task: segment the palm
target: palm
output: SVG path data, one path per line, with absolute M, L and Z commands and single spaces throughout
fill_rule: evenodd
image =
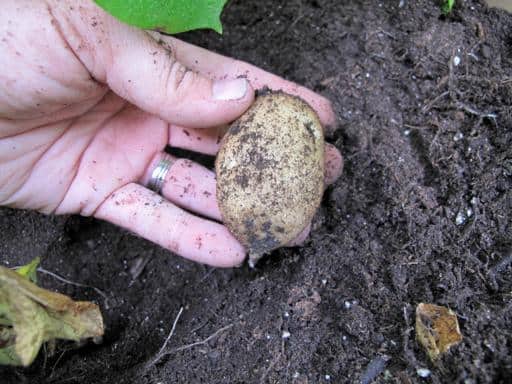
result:
M 31 95 L 28 108 L 24 105 L 26 98 L 11 98 L 9 108 L 1 113 L 9 119 L 2 119 L 3 130 L 9 135 L 1 141 L 12 148 L 7 157 L 17 161 L 16 176 L 7 170 L 12 162 L 3 162 L 1 175 L 10 178 L 9 189 L 2 194 L 4 202 L 17 207 L 60 213 L 80 212 L 91 215 L 103 201 L 115 190 L 128 183 L 138 181 L 142 176 L 152 157 L 165 146 L 168 136 L 168 124 L 162 120 L 140 110 L 113 93 L 108 87 L 93 80 L 89 72 L 66 47 L 63 41 L 51 47 L 51 52 L 43 51 L 29 52 L 23 55 L 23 60 L 7 59 L 8 64 L 17 68 L 7 68 L 6 73 L 33 73 L 31 77 L 18 79 L 20 89 L 16 94 L 20 96 Z M 65 57 L 56 68 L 50 61 L 52 57 Z M 30 67 L 38 62 L 36 74 Z

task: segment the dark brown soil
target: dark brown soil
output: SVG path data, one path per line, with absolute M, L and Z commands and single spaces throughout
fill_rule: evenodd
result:
M 315 89 L 333 100 L 340 123 L 331 141 L 345 153 L 345 175 L 327 191 L 310 241 L 302 248 L 279 250 L 253 269 L 217 270 L 188 262 L 108 224 L 81 217 L 45 217 L 40 214 L 0 209 L 0 262 L 13 266 L 42 255 L 44 268 L 81 283 L 96 286 L 108 295 L 107 302 L 92 289 L 76 287 L 42 275 L 43 285 L 81 299 L 95 300 L 102 305 L 107 327 L 104 343 L 80 348 L 61 342 L 52 356 L 43 354 L 30 369 L 1 369 L 1 383 L 355 383 L 359 382 L 398 383 L 511 383 L 512 366 L 512 16 L 502 11 L 487 9 L 480 1 L 459 1 L 452 17 L 442 17 L 437 1 L 425 0 L 385 1 L 296 0 L 292 1 L 238 1 L 232 1 L 224 13 L 225 35 L 203 32 L 183 36 L 188 40 L 253 63 Z M 458 314 L 464 341 L 433 366 L 414 339 L 414 310 L 419 301 L 448 306 Z M 146 370 L 144 365 L 155 356 L 168 334 L 180 307 L 185 308 L 167 348 L 170 353 Z M 130 270 L 140 257 L 148 261 L 141 275 L 133 280 Z M 432 375 L 422 380 L 416 369 L 428 368 Z M 181 350 L 176 348 L 207 340 Z

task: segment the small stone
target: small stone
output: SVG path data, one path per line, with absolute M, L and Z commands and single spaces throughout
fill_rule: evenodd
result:
M 344 305 L 346 309 L 350 309 L 352 305 L 353 304 L 349 301 L 345 301 L 344 304 Z
M 295 371 L 292 377 L 296 379 L 297 377 L 298 379 L 300 375 L 299 372 L 296 371 L 296 373 Z
M 464 136 L 462 132 L 458 132 L 453 136 L 453 140 L 456 142 L 462 140 Z
M 418 371 L 417 372 L 418 376 L 423 377 L 421 378 L 426 378 L 430 376 L 431 372 L 429 369 L 424 368 L 420 368 L 416 370 Z
M 325 380 L 330 380 L 331 379 L 330 375 L 326 374 L 328 375 L 325 375 Z
M 455 221 L 456 225 L 463 225 L 466 221 L 466 217 L 462 211 L 459 211 L 456 216 Z
M 404 135 L 405 137 L 406 135 L 406 137 L 410 135 L 411 131 L 410 129 L 407 129 L 403 131 Z
M 290 332 L 286 331 L 283 331 L 282 336 L 283 339 L 286 339 L 290 337 L 291 336 Z
M 466 211 L 466 215 L 468 218 L 472 216 L 473 214 L 473 209 L 471 208 L 467 208 Z
M 461 62 L 461 58 L 458 56 L 454 56 L 453 61 L 454 66 L 458 66 L 460 63 Z

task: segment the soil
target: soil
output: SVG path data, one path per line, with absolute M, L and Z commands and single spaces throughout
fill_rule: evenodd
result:
M 231 1 L 224 13 L 224 36 L 204 31 L 182 36 L 187 40 L 250 62 L 315 89 L 332 100 L 340 122 L 330 141 L 344 153 L 346 163 L 343 177 L 327 190 L 310 239 L 304 247 L 278 250 L 260 262 L 255 269 L 215 269 L 188 262 L 105 222 L 79 217 L 47 217 L 37 213 L 0 209 L 0 263 L 14 266 L 41 255 L 44 268 L 76 282 L 97 287 L 107 295 L 107 301 L 93 289 L 67 284 L 41 274 L 42 285 L 81 299 L 94 300 L 102 306 L 107 328 L 102 345 L 58 343 L 53 355 L 48 348 L 29 369 L 1 368 L 1 383 L 371 383 L 507 383 L 512 373 L 512 14 L 488 8 L 481 1 L 459 1 L 450 17 L 441 16 L 439 4 L 432 0 L 380 1 L 299 0 L 289 1 Z M 415 340 L 414 311 L 419 302 L 448 306 L 457 314 L 464 340 L 433 365 Z M 166 338 L 181 307 L 183 311 L 163 357 L 150 366 Z M 130 270 L 141 261 L 148 261 L 141 274 L 134 278 Z M 427 378 L 419 377 L 419 367 L 431 371 Z

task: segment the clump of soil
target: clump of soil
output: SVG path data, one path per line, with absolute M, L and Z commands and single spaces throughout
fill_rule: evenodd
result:
M 51 217 L 6 209 L 0 210 L 1 263 L 16 265 L 42 255 L 44 268 L 81 283 L 100 288 L 108 297 L 107 301 L 93 289 L 69 285 L 43 274 L 41 284 L 80 299 L 95 300 L 102 305 L 107 327 L 103 345 L 78 348 L 68 343 L 58 344 L 54 354 L 44 354 L 28 369 L 1 368 L 2 383 L 182 383 L 354 383 L 358 380 L 397 383 L 506 383 L 512 375 L 512 107 L 512 15 L 488 8 L 481 1 L 458 2 L 453 15 L 444 18 L 436 1 L 368 1 L 306 0 L 290 2 L 260 1 L 231 1 L 224 14 L 225 35 L 203 32 L 186 35 L 187 40 L 251 62 L 310 87 L 332 99 L 340 122 L 330 141 L 343 151 L 346 163 L 344 176 L 326 192 L 310 241 L 303 248 L 281 249 L 259 263 L 256 269 L 218 270 L 190 263 L 106 223 L 79 217 Z M 433 366 L 414 339 L 414 308 L 420 301 L 447 306 L 457 313 L 464 340 Z M 185 308 L 167 348 L 170 353 L 146 368 L 162 345 L 180 308 Z M 134 264 L 148 261 L 141 274 L 134 278 Z M 418 374 L 419 367 L 431 371 L 425 380 Z

